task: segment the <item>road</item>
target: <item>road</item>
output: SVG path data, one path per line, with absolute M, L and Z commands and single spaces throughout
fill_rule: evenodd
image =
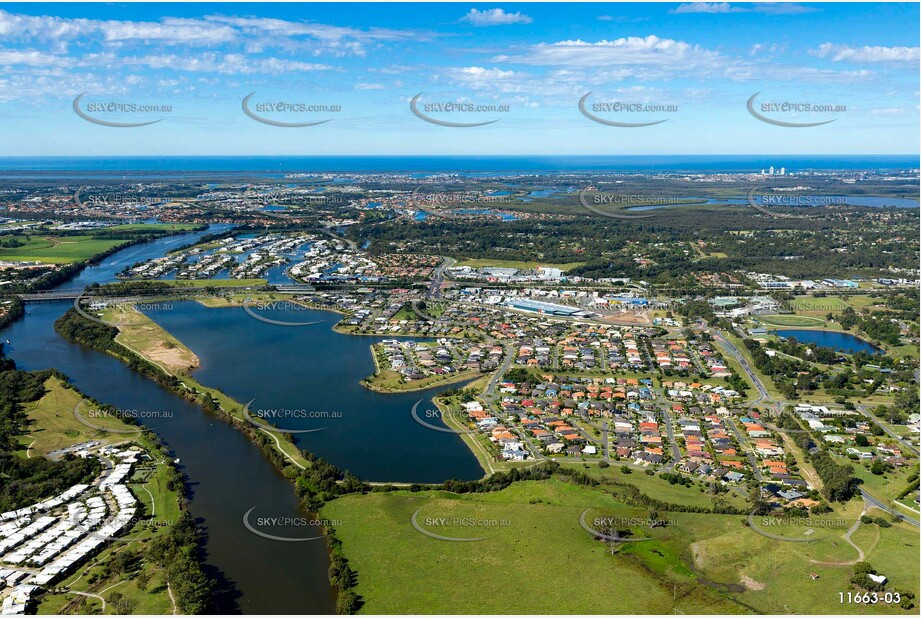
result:
M 442 294 L 441 286 L 444 280 L 444 270 L 451 267 L 456 263 L 455 259 L 448 257 L 444 257 L 442 263 L 433 271 L 430 284 L 426 293 L 426 298 L 433 299 L 441 298 Z
M 740 448 L 744 451 L 749 461 L 755 477 L 760 483 L 763 479 L 760 468 L 754 454 L 750 448 L 746 438 L 742 436 L 742 435 L 735 423 L 734 419 L 727 418 L 724 424 L 728 426 L 735 436 Z
M 859 490 L 864 500 L 871 505 L 901 519 L 914 526 L 919 527 L 919 521 L 895 510 L 872 496 L 862 489 Z
M 655 401 L 662 411 L 666 427 L 666 431 L 672 453 L 672 460 L 662 469 L 669 470 L 675 467 L 681 458 L 680 449 L 676 441 L 672 423 L 670 406 L 661 396 L 657 396 Z
M 760 396 L 756 402 L 765 401 L 773 402 L 774 400 L 769 394 L 766 388 L 737 347 L 730 341 L 724 337 L 718 332 L 713 332 L 707 329 L 725 353 L 734 358 L 740 365 L 746 373 L 759 392 Z
M 876 416 L 869 412 L 866 406 L 856 406 L 859 412 L 873 421 L 880 426 L 883 431 L 896 440 L 905 448 L 916 455 L 919 455 L 919 450 L 914 446 L 889 428 L 879 420 Z
M 503 362 L 493 375 L 482 396 L 492 399 L 494 395 L 495 388 L 499 381 L 504 375 L 514 360 L 514 345 L 510 343 L 506 343 L 504 346 L 504 358 Z

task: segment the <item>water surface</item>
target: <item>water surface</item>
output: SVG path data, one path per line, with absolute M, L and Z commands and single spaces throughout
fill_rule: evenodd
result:
M 849 353 L 855 353 L 860 351 L 879 352 L 879 348 L 849 333 L 835 331 L 799 329 L 785 329 L 775 331 L 777 335 L 783 337 L 794 338 L 801 343 L 814 343 L 820 346 L 834 349 Z

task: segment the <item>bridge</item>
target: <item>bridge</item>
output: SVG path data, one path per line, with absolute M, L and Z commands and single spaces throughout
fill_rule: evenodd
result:
M 84 293 L 84 289 L 56 289 L 54 290 L 38 290 L 27 293 L 23 293 L 16 295 L 25 302 L 35 302 L 65 300 L 74 300 Z

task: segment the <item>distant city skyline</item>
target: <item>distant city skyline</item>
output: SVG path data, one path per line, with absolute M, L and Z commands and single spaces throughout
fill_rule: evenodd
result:
M 915 154 L 919 153 L 919 4 L 772 3 L 700 3 L 659 4 L 242 4 L 5 4 L 0 11 L 0 113 L 4 114 L 0 156 L 337 155 L 456 155 Z

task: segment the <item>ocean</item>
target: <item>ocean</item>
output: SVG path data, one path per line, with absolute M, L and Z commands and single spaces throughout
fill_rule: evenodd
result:
M 0 157 L 0 176 L 7 178 L 67 177 L 66 172 L 87 172 L 104 175 L 142 171 L 169 174 L 211 172 L 220 173 L 249 172 L 280 176 L 297 173 L 382 173 L 491 175 L 496 173 L 527 174 L 611 172 L 636 173 L 671 172 L 704 173 L 735 173 L 758 172 L 773 165 L 777 169 L 784 166 L 790 172 L 876 170 L 901 171 L 919 168 L 919 155 L 698 155 L 526 156 L 184 156 L 158 157 Z

